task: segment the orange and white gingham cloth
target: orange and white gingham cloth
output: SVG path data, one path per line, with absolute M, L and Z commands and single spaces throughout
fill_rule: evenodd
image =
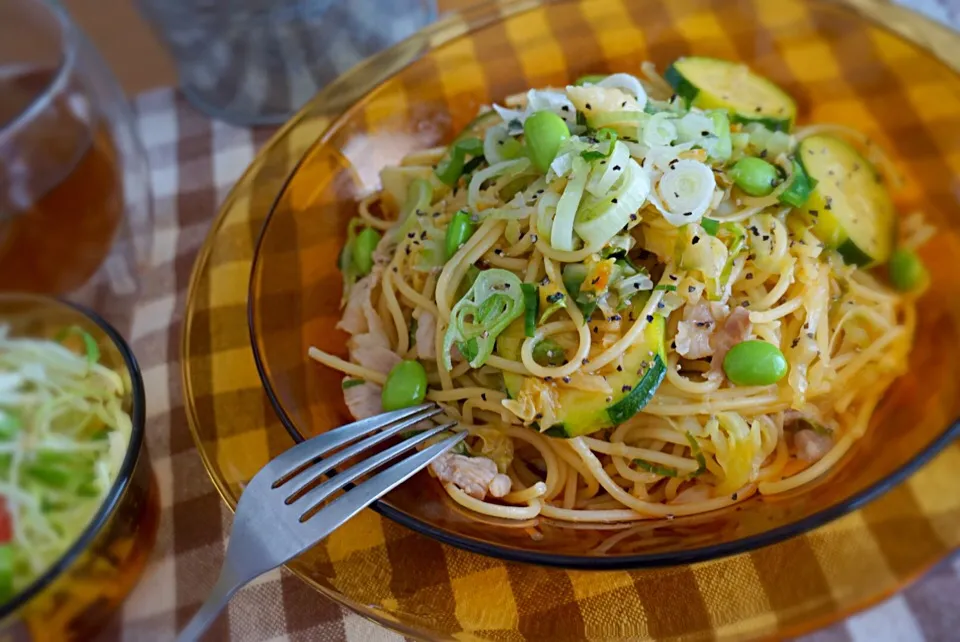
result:
M 271 132 L 232 127 L 206 119 L 170 89 L 140 95 L 135 104 L 151 167 L 156 222 L 153 265 L 141 280 L 143 290 L 129 337 L 143 369 L 148 399 L 148 446 L 161 491 L 162 517 L 157 547 L 141 582 L 102 639 L 143 642 L 171 639 L 190 617 L 212 585 L 219 570 L 232 517 L 207 476 L 186 424 L 180 374 L 180 340 L 187 287 L 191 269 L 220 203 Z M 316 640 L 378 642 L 402 638 L 319 595 L 285 569 L 269 573 L 238 593 L 208 639 L 252 640 Z M 928 573 L 926 577 L 874 608 L 801 639 L 807 642 L 898 640 L 922 642 L 960 639 L 960 557 L 953 556 Z M 901 486 L 893 494 L 911 493 Z M 246 327 L 235 330 L 245 337 Z

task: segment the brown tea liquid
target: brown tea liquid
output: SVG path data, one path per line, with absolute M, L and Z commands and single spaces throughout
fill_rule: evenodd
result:
M 93 276 L 108 254 L 123 217 L 124 208 L 122 184 L 115 149 L 107 127 L 98 122 L 95 110 L 80 91 L 68 87 L 59 93 L 41 110 L 14 126 L 14 121 L 31 106 L 53 79 L 54 74 L 47 71 L 32 71 L 15 75 L 0 73 L 0 131 L 9 129 L 6 140 L 0 133 L 0 289 L 62 295 L 80 287 Z

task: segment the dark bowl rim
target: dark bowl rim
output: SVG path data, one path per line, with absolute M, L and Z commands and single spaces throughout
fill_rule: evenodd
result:
M 471 552 L 513 562 L 577 570 L 629 570 L 683 565 L 713 560 L 744 553 L 778 543 L 813 530 L 860 508 L 896 486 L 929 461 L 955 439 L 960 438 L 960 416 L 927 445 L 895 471 L 852 496 L 796 521 L 761 533 L 724 543 L 667 553 L 625 555 L 604 557 L 547 553 L 518 549 L 452 533 L 423 521 L 390 504 L 387 496 L 371 505 L 373 510 L 401 525 L 441 542 Z M 335 116 L 289 171 L 272 202 L 256 238 L 247 291 L 247 318 L 250 343 L 256 369 L 265 393 L 276 415 L 296 445 L 306 440 L 286 412 L 269 377 L 259 345 L 254 302 L 257 273 L 268 228 L 289 185 L 313 150 L 354 111 L 355 103 Z M 853 5 L 842 3 L 836 5 L 857 13 L 861 19 L 869 20 L 895 37 L 915 45 L 913 41 L 869 16 L 859 13 Z M 928 54 L 950 67 L 937 53 L 927 50 Z M 376 56 L 388 54 L 406 41 L 402 42 Z M 287 125 L 280 133 L 287 133 Z M 297 121 L 295 116 L 288 124 Z
M 131 381 L 131 434 L 125 455 L 115 480 L 100 508 L 80 535 L 67 549 L 58 560 L 25 589 L 8 602 L 0 606 L 0 622 L 12 615 L 45 589 L 65 571 L 69 569 L 109 521 L 129 486 L 138 462 L 143 453 L 143 444 L 145 432 L 145 390 L 139 365 L 128 343 L 112 325 L 95 312 L 83 306 L 63 299 L 31 294 L 14 294 L 2 293 L 0 297 L 0 302 L 35 302 L 42 305 L 62 306 L 84 316 L 93 323 L 113 342 L 124 362 Z

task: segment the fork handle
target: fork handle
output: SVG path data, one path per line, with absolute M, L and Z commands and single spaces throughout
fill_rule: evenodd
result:
M 236 578 L 227 564 L 225 564 L 218 579 L 207 598 L 198 611 L 178 636 L 177 642 L 197 642 L 224 608 L 232 597 L 246 582 Z

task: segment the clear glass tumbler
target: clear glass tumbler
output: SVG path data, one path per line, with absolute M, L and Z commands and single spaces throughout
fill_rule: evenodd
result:
M 141 10 L 167 44 L 176 62 L 182 90 L 195 106 L 212 116 L 243 125 L 282 123 L 321 88 L 365 58 L 409 36 L 436 19 L 436 0 L 138 0 Z
M 147 161 L 137 134 L 132 112 L 113 76 L 61 7 L 43 0 L 3 0 L 0 4 L 0 290 L 53 294 L 93 305 L 116 321 L 113 311 L 132 301 L 138 290 L 140 269 L 147 258 L 151 240 L 151 207 Z

